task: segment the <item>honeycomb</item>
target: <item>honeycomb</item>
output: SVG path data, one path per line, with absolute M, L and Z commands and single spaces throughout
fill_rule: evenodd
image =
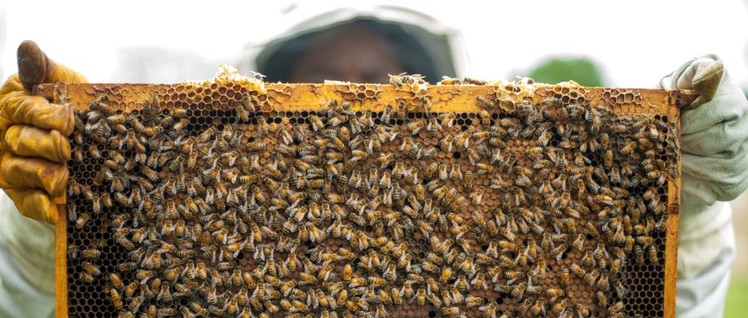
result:
M 57 84 L 55 100 L 74 104 L 76 129 L 70 137 L 72 153 L 66 217 L 60 222 L 65 274 L 58 277 L 68 288 L 57 311 L 59 316 L 136 317 L 460 317 L 649 317 L 665 315 L 666 268 L 668 224 L 677 219 L 680 159 L 677 99 L 672 92 L 580 87 L 572 82 L 553 85 L 535 84 L 526 79 L 510 83 L 449 80 L 430 86 L 419 77 L 401 74 L 385 85 L 332 82 L 324 84 L 265 84 L 254 78 L 167 85 Z

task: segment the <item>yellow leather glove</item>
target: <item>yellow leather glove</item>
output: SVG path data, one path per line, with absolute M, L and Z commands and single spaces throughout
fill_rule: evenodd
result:
M 72 106 L 66 105 L 52 104 L 44 98 L 31 95 L 31 89 L 35 84 L 59 82 L 78 83 L 87 81 L 82 75 L 51 60 L 33 41 L 23 41 L 17 51 L 18 68 L 19 72 L 11 76 L 0 89 L 0 186 L 12 200 L 20 212 L 27 217 L 54 224 L 58 219 L 57 203 L 63 203 L 68 179 L 68 170 L 65 164 L 70 158 L 70 146 L 67 138 L 74 130 L 74 116 Z

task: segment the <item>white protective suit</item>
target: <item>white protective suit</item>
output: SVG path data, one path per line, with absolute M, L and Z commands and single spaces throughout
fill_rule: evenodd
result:
M 54 255 L 53 226 L 22 216 L 5 192 L 0 192 L 0 317 L 4 318 L 39 317 L 54 317 Z
M 730 268 L 735 256 L 735 246 L 730 207 L 725 201 L 731 201 L 747 187 L 748 161 L 745 141 L 748 137 L 747 101 L 736 83 L 729 78 L 725 72 L 711 92 L 707 90 L 701 95 L 715 95 L 698 107 L 682 114 L 683 188 L 678 259 L 677 311 L 679 317 L 717 317 L 722 315 L 729 279 Z M 8 197 L 3 194 L 0 201 L 0 317 L 52 317 L 54 308 L 53 227 L 22 217 Z M 341 9 L 317 15 L 308 15 L 306 19 L 273 41 L 261 46 L 247 45 L 236 64 L 243 73 L 259 69 L 282 43 L 303 34 L 322 30 L 354 19 L 365 18 L 399 25 L 430 53 L 438 71 L 463 77 L 467 62 L 459 33 L 453 29 L 445 27 L 429 16 L 410 10 L 387 6 L 369 8 Z M 689 88 L 692 81 L 701 84 L 711 73 L 703 73 L 721 64 L 714 56 L 690 61 L 662 81 L 662 88 Z M 147 77 L 135 77 L 134 81 L 149 81 Z
M 736 82 L 731 79 L 716 56 L 705 56 L 688 62 L 661 81 L 662 88 L 693 88 L 702 95 L 695 101 L 692 109 L 683 112 L 681 116 L 682 132 L 682 195 L 678 249 L 678 275 L 676 304 L 678 317 L 722 317 L 731 268 L 736 252 L 730 204 L 723 202 L 732 200 L 745 190 L 748 182 L 748 143 L 748 121 L 747 117 L 748 101 Z

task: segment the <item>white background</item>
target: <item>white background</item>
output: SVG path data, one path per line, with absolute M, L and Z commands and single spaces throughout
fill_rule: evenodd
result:
M 690 58 L 707 53 L 717 53 L 723 58 L 729 71 L 744 87 L 748 87 L 748 7 L 745 1 L 735 0 L 713 1 L 493 1 L 449 1 L 436 2 L 388 1 L 423 11 L 462 31 L 471 60 L 470 76 L 487 79 L 510 79 L 535 65 L 541 59 L 550 54 L 591 57 L 604 68 L 607 85 L 626 87 L 651 87 L 662 77 Z M 0 74 L 4 78 L 16 70 L 15 49 L 23 39 L 33 39 L 54 59 L 70 66 L 84 74 L 93 82 L 121 81 L 115 67 L 121 47 L 156 46 L 168 48 L 199 60 L 206 60 L 216 64 L 235 56 L 247 42 L 261 42 L 299 21 L 295 14 L 317 4 L 269 1 L 253 3 L 246 1 L 155 1 L 142 0 L 113 2 L 104 1 L 39 1 L 15 0 L 0 4 L 0 45 Z M 162 81 L 173 81 L 190 76 L 188 72 L 155 77 Z M 357 4 L 351 0 L 343 2 L 325 2 L 323 8 Z

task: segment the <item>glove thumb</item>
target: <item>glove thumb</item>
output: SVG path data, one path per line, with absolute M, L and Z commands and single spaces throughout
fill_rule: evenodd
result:
M 18 71 L 21 82 L 24 88 L 29 90 L 35 85 L 43 83 L 63 82 L 72 83 L 83 83 L 87 82 L 84 76 L 61 64 L 55 62 L 46 55 L 38 46 L 35 42 L 26 40 L 19 45 L 17 53 Z
M 685 110 L 692 109 L 712 100 L 716 94 L 720 83 L 725 74 L 723 62 L 717 57 L 713 55 L 709 55 L 692 60 L 686 63 L 676 70 L 670 75 L 662 79 L 661 86 L 666 89 L 694 89 L 699 95 Z
M 56 224 L 59 218 L 57 206 L 42 189 L 6 189 L 3 190 L 15 204 L 19 212 L 25 216 L 39 221 L 43 221 L 52 224 Z

